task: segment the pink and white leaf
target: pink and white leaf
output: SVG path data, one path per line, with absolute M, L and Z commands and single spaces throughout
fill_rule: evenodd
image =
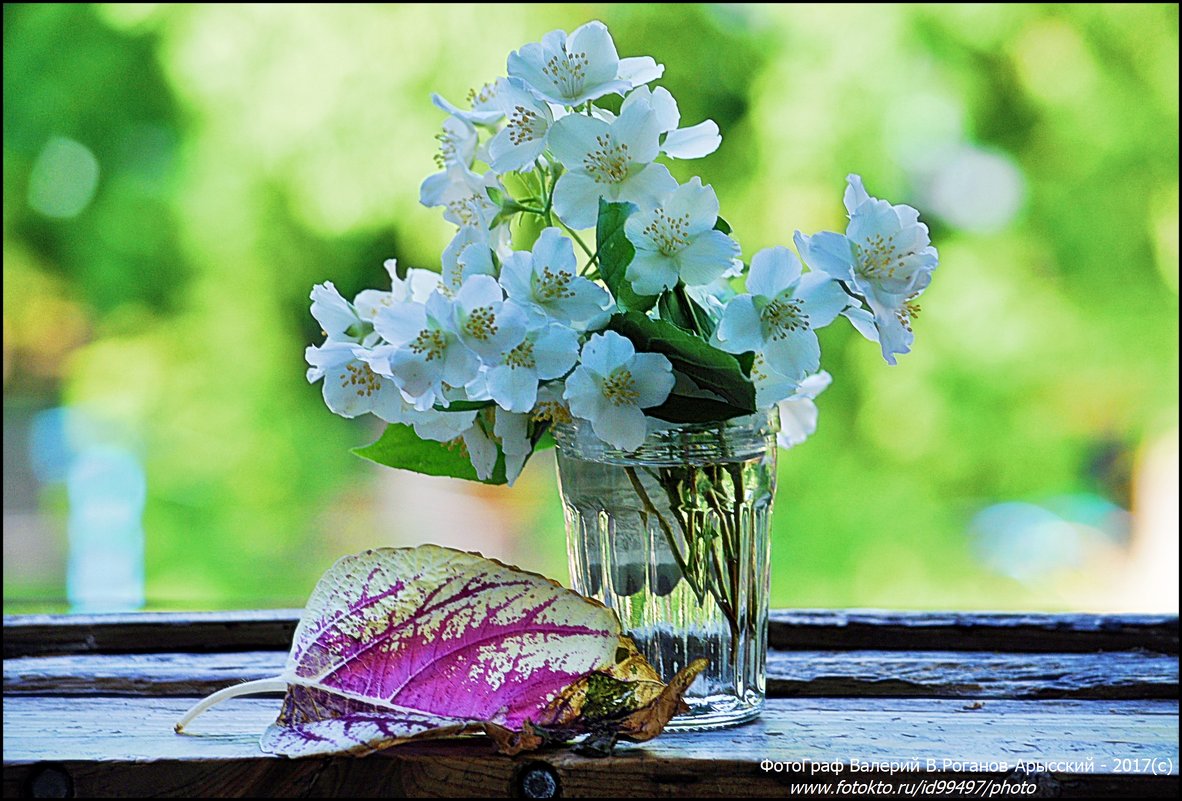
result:
M 622 632 L 616 613 L 545 578 L 476 555 L 431 545 L 412 548 L 372 550 L 340 559 L 318 582 L 297 628 L 287 663 L 281 676 L 227 688 L 201 701 L 177 725 L 178 732 L 207 707 L 241 694 L 287 690 L 277 721 L 262 736 L 263 751 L 295 757 L 347 753 L 362 755 L 410 740 L 485 731 L 502 751 L 514 752 L 539 745 L 547 727 L 562 738 L 594 731 L 638 740 L 653 736 L 679 707 L 682 688 L 670 702 L 668 689 Z M 673 685 L 687 685 L 705 664 L 694 664 Z M 594 716 L 582 714 L 583 707 L 596 710 Z

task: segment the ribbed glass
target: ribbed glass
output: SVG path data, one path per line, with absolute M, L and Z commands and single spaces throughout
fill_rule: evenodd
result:
M 585 421 L 555 427 L 559 479 L 564 503 L 571 576 L 574 588 L 616 610 L 625 628 L 656 669 L 666 679 L 700 656 L 711 663 L 685 696 L 691 711 L 672 720 L 671 729 L 704 729 L 731 725 L 758 717 L 764 702 L 770 550 L 770 518 L 775 486 L 777 414 L 773 412 L 719 423 L 677 425 L 652 433 L 635 453 L 616 450 L 597 439 Z

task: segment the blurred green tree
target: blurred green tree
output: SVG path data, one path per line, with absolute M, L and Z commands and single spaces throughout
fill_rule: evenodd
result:
M 299 604 L 321 571 L 344 550 L 427 538 L 406 476 L 379 473 L 347 452 L 377 432 L 372 422 L 336 419 L 303 379 L 302 348 L 320 336 L 306 308 L 310 284 L 331 278 L 346 295 L 383 282 L 382 259 L 434 267 L 448 226 L 416 202 L 442 116 L 427 100 L 433 89 L 453 99 L 503 71 L 505 54 L 550 29 L 602 18 L 624 54 L 653 54 L 688 123 L 713 117 L 725 135 L 719 153 L 674 172 L 712 182 L 747 256 L 800 230 L 841 228 L 843 176 L 860 171 L 873 193 L 922 208 L 943 258 L 918 325 L 917 351 L 889 370 L 857 335 L 835 328 L 823 331 L 824 363 L 836 380 L 821 400 L 821 429 L 811 442 L 783 456 L 775 536 L 774 605 L 1062 607 L 1100 599 L 1108 557 L 1123 541 L 1084 543 L 1032 582 L 990 568 L 971 532 L 974 514 L 995 502 L 1085 495 L 1129 507 L 1132 454 L 1176 429 L 1178 348 L 1178 11 L 1165 5 L 987 6 L 474 5 L 292 6 L 8 4 L 4 11 L 4 277 L 5 433 L 27 418 L 8 411 L 63 403 L 86 409 L 141 455 L 147 474 L 147 592 L 152 605 L 219 606 Z M 562 523 L 548 463 L 539 458 L 517 491 L 469 490 L 491 526 L 514 531 L 497 554 L 564 578 Z M 6 566 L 5 600 L 62 598 L 65 593 Z M 63 519 L 61 493 L 46 487 L 41 502 L 45 516 Z

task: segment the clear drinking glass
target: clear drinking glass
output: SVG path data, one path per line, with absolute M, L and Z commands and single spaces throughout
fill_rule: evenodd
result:
M 719 423 L 671 425 L 650 433 L 640 450 L 623 452 L 598 440 L 585 420 L 554 427 L 560 485 L 564 503 L 571 577 L 574 588 L 616 610 L 628 634 L 666 680 L 697 657 L 706 657 L 710 664 L 685 695 L 691 711 L 672 720 L 671 729 L 706 729 L 732 725 L 758 717 L 764 702 L 770 551 L 770 518 L 775 487 L 778 414 L 774 411 Z

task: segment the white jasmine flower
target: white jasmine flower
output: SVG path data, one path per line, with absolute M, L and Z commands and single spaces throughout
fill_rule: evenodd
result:
M 731 266 L 718 278 L 706 285 L 687 287 L 687 295 L 704 310 L 716 328 L 727 303 L 738 294 L 728 279 L 741 276 L 747 267 L 740 259 L 736 258 L 731 262 Z
M 626 271 L 626 277 L 639 295 L 653 295 L 675 286 L 679 279 L 692 286 L 706 285 L 721 277 L 732 265 L 732 260 L 739 255 L 739 245 L 727 235 L 713 229 L 720 209 L 713 187 L 703 186 L 696 176 L 688 183 L 680 186 L 661 198 L 654 207 L 642 207 L 625 221 L 625 235 L 635 247 L 635 254 Z
M 383 263 L 391 279 L 391 291 L 368 289 L 361 291 L 354 299 L 354 307 L 358 316 L 362 321 L 372 324 L 379 310 L 395 304 L 410 301 L 422 303 L 440 286 L 440 275 L 432 271 L 413 268 L 409 269 L 405 279 L 400 279 L 397 274 L 397 263 L 395 259 L 388 259 Z
M 439 151 L 435 156 L 436 163 L 440 169 L 445 170 L 454 167 L 471 168 L 476 154 L 478 139 L 474 126 L 466 120 L 456 116 L 451 116 L 444 120 L 441 133 L 435 136 L 439 143 Z
M 487 480 L 492 476 L 495 470 L 499 452 L 503 453 L 506 479 L 510 486 L 515 482 L 533 449 L 533 444 L 528 435 L 529 416 L 525 414 L 513 414 L 497 408 L 493 413 L 491 427 L 488 415 L 474 413 L 470 424 L 459 436 L 463 443 L 478 479 Z
M 879 344 L 879 335 L 874 316 L 871 312 L 862 307 L 861 303 L 855 300 L 855 304 L 842 312 L 842 316 L 847 318 L 855 330 L 867 339 Z
M 372 329 L 372 322 L 379 308 L 403 301 L 413 296 L 422 302 L 439 283 L 439 275 L 425 270 L 410 269 L 405 280 L 397 276 L 396 261 L 392 259 L 384 263 L 391 277 L 391 291 L 384 291 L 369 289 L 360 291 L 352 303 L 345 301 L 330 281 L 314 286 L 310 296 L 312 315 L 321 325 L 323 331 L 329 341 L 361 344 L 365 348 L 376 346 L 380 338 Z
M 331 281 L 315 285 L 310 293 L 312 315 L 317 321 L 329 341 L 338 342 L 354 343 L 358 341 L 357 337 L 348 332 L 360 322 L 360 318 L 352 305 L 342 297 Z
M 448 292 L 454 294 L 469 277 L 476 275 L 496 275 L 496 269 L 493 259 L 493 249 L 489 231 L 479 226 L 467 226 L 460 228 L 442 253 L 441 260 L 443 269 L 442 282 Z
M 492 276 L 476 275 L 464 280 L 451 305 L 451 313 L 443 323 L 469 349 L 486 364 L 496 364 L 524 338 L 527 322 L 525 313 L 511 303 L 505 303 L 502 288 Z M 458 384 L 449 381 L 454 387 Z
M 472 425 L 462 433 L 461 438 L 478 479 L 482 481 L 489 479 L 494 472 L 498 454 L 497 444 L 491 433 L 486 431 L 483 420 L 477 415 Z
M 820 356 L 819 344 L 814 330 L 829 324 L 851 301 L 836 282 L 823 273 L 810 273 L 802 277 L 801 263 L 793 253 L 783 246 L 762 250 L 753 257 L 747 287 L 750 294 L 738 295 L 727 303 L 715 335 L 719 348 L 732 353 L 754 352 L 762 353 L 771 369 L 793 381 L 817 370 Z
M 307 378 L 310 384 L 323 379 L 323 396 L 328 409 L 343 417 L 352 418 L 369 412 L 390 423 L 402 422 L 406 409 L 406 405 L 398 388 L 391 379 L 374 372 L 362 357 L 366 355 L 366 349 L 353 343 L 329 340 L 319 347 L 311 346 L 306 349 L 305 355 L 308 365 Z
M 444 111 L 469 123 L 490 126 L 495 124 L 504 116 L 497 99 L 497 81 L 483 85 L 479 91 L 471 90 L 468 95 L 469 109 L 463 109 L 456 106 L 434 92 L 431 97 L 434 105 Z
M 594 433 L 606 443 L 623 450 L 635 450 L 644 442 L 647 431 L 646 417 L 641 409 L 657 406 L 666 400 L 675 383 L 671 363 L 664 355 L 652 353 L 637 353 L 629 340 L 613 331 L 593 335 L 583 347 L 580 363 L 567 379 L 564 396 L 573 415 L 590 421 Z
M 531 413 L 531 419 L 548 424 L 569 424 L 574 420 L 563 394 L 565 388 L 563 383 L 553 382 L 554 383 L 543 384 L 538 388 L 537 399 Z
M 659 132 L 664 133 L 676 129 L 680 121 L 680 113 L 676 102 L 669 91 L 662 87 L 650 90 L 647 86 L 641 86 L 628 93 L 620 107 L 621 113 L 635 105 L 640 105 L 653 111 L 656 117 Z
M 676 188 L 677 184 L 665 166 L 652 163 L 658 154 L 659 124 L 655 111 L 639 102 L 623 112 L 612 123 L 579 114 L 571 114 L 556 122 L 550 132 L 549 143 L 551 151 L 567 170 L 558 180 L 553 197 L 554 210 L 562 221 L 574 229 L 593 227 L 598 215 L 598 204 L 601 197 L 611 201 L 630 201 L 643 208 L 656 206 L 662 198 Z
M 665 88 L 659 87 L 654 90 L 641 86 L 628 94 L 621 107 L 621 112 L 636 104 L 644 105 L 652 109 L 658 120 L 660 132 L 665 135 L 659 150 L 670 158 L 687 159 L 704 157 L 717 150 L 721 143 L 721 138 L 717 124 L 711 119 L 686 128 L 680 128 L 680 111 L 674 98 Z
M 919 310 L 914 300 L 929 285 L 932 272 L 938 264 L 937 250 L 931 246 L 927 226 L 918 221 L 918 211 L 907 205 L 893 205 L 886 201 L 868 196 L 858 175 L 850 174 L 844 200 L 850 221 L 845 235 L 832 232 L 822 232 L 809 237 L 796 232 L 795 241 L 802 256 L 812 268 L 821 270 L 849 285 L 852 291 L 862 296 L 870 308 L 884 358 L 889 364 L 896 364 L 895 354 L 908 353 L 914 337 L 909 323 Z
M 692 126 L 672 130 L 667 133 L 661 145 L 661 152 L 671 159 L 688 159 L 701 158 L 714 152 L 720 147 L 722 139 L 718 126 L 713 120 L 708 119 Z
M 427 207 L 445 207 L 444 218 L 461 227 L 473 226 L 487 229 L 500 209 L 488 196 L 488 189 L 493 188 L 504 191 L 496 177 L 490 172 L 482 176 L 460 164 L 430 176 L 423 181 L 420 190 L 420 202 Z
M 528 428 L 530 418 L 528 414 L 520 414 L 508 412 L 503 409 L 497 409 L 495 413 L 494 433 L 500 441 L 505 460 L 506 479 L 509 486 L 513 485 L 523 469 L 525 463 L 533 451 L 534 445 L 529 436 Z
M 443 384 L 460 388 L 477 376 L 479 365 L 478 356 L 464 344 L 454 329 L 456 314 L 452 301 L 437 291 L 425 303 L 407 302 L 380 309 L 374 321 L 375 330 L 390 344 L 374 348 L 374 360 L 370 362 L 378 371 L 393 378 L 405 397 L 420 410 L 428 409 L 437 402 L 446 403 Z
M 755 387 L 756 395 L 755 403 L 757 409 L 767 409 L 792 395 L 798 386 L 797 380 L 787 377 L 770 366 L 764 353 L 755 350 L 751 374 L 751 378 Z
M 816 431 L 818 412 L 814 399 L 830 385 L 832 378 L 828 372 L 821 371 L 803 379 L 792 396 L 779 402 L 780 420 L 780 430 L 777 436 L 779 446 L 786 449 L 793 447 L 802 443 Z
M 612 299 L 605 289 L 584 277 L 577 275 L 578 264 L 571 241 L 556 228 L 547 228 L 541 232 L 531 251 L 518 251 L 509 255 L 502 264 L 500 281 L 510 299 L 526 311 L 535 325 L 547 320 L 553 320 L 583 330 L 586 325 L 612 306 Z
M 646 56 L 628 57 L 620 59 L 617 78 L 626 82 L 632 87 L 636 88 L 662 77 L 664 70 L 664 65 L 656 63 L 652 57 Z
M 527 332 L 524 339 L 504 356 L 500 364 L 489 367 L 486 376 L 486 385 L 489 396 L 501 407 L 509 412 L 526 413 L 533 409 L 537 400 L 539 382 L 560 378 L 569 371 L 579 357 L 578 334 L 568 326 L 552 323 Z
M 620 78 L 621 63 L 611 36 L 603 22 L 593 21 L 578 28 L 569 35 L 560 30 L 547 33 L 540 43 L 531 43 L 510 54 L 507 61 L 508 74 L 525 82 L 542 98 L 559 105 L 575 106 L 613 92 L 622 93 L 633 87 L 633 80 L 643 79 L 653 71 L 642 61 L 630 61 L 625 68 L 628 78 Z
M 440 442 L 451 442 L 459 437 L 471 427 L 476 416 L 476 411 L 459 412 L 441 411 L 431 408 L 424 410 L 416 410 L 409 408 L 402 422 L 412 425 L 417 435 L 422 439 Z
M 498 81 L 497 99 L 505 114 L 506 124 L 492 139 L 488 144 L 489 165 L 498 173 L 519 170 L 531 165 L 545 151 L 547 135 L 556 117 L 549 104 L 539 99 L 527 90 L 521 81 L 511 78 Z

